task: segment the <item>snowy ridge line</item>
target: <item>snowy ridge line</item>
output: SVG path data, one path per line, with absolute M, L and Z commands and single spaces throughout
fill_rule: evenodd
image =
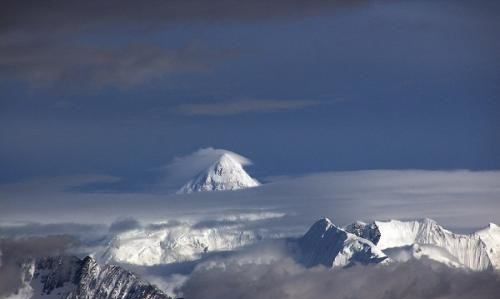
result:
M 93 255 L 102 263 L 115 262 L 139 265 L 155 265 L 198 260 L 202 258 L 208 253 L 237 250 L 245 246 L 254 244 L 266 239 L 282 239 L 288 237 L 292 244 L 294 254 L 299 251 L 299 261 L 308 266 L 323 265 L 329 267 L 348 266 L 356 264 L 364 264 L 402 262 L 412 259 L 426 258 L 446 264 L 453 267 L 460 267 L 480 271 L 494 268 L 499 269 L 500 235 L 500 228 L 493 224 L 479 231 L 469 235 L 456 234 L 443 228 L 431 219 L 424 219 L 409 221 L 390 220 L 386 221 L 375 221 L 368 223 L 358 221 L 344 227 L 335 226 L 329 219 L 325 218 L 318 221 L 300 238 L 293 238 L 282 231 L 275 231 L 263 229 L 251 229 L 238 225 L 224 225 L 215 227 L 190 225 L 168 226 L 152 230 L 143 228 L 120 233 L 113 238 L 104 248 Z

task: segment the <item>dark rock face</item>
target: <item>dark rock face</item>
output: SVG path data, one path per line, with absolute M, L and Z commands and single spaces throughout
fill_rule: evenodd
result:
M 298 253 L 298 260 L 307 267 L 313 267 L 318 265 L 322 265 L 328 267 L 349 267 L 358 264 L 377 264 L 387 261 L 387 256 L 380 250 L 369 240 L 347 231 L 334 225 L 329 219 L 325 218 L 315 222 L 305 235 L 297 240 Z
M 356 235 L 359 237 L 366 239 L 370 241 L 374 244 L 378 244 L 379 240 L 380 240 L 381 234 L 379 229 L 375 223 L 369 223 L 369 224 L 361 222 L 356 222 L 347 226 L 345 229 L 348 232 Z
M 335 226 L 327 219 L 321 219 L 315 223 L 303 237 L 299 239 L 298 243 L 301 253 L 301 261 L 305 266 L 310 267 L 318 265 L 323 265 L 329 267 L 333 265 L 335 257 L 344 248 L 344 242 L 347 238 L 347 234 Z
M 61 256 L 39 259 L 34 262 L 33 274 L 28 284 L 41 286 L 38 288 L 34 286 L 34 299 L 42 295 L 51 295 L 63 299 L 172 299 L 154 286 L 146 282 L 141 280 L 134 274 L 118 266 L 112 265 L 108 265 L 100 266 L 92 257 L 87 257 L 82 260 L 75 257 Z

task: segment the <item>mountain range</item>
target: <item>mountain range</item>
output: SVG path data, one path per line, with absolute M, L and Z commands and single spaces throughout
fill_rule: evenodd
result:
M 98 259 L 88 256 L 82 259 L 72 256 L 61 256 L 33 259 L 21 262 L 23 286 L 17 294 L 23 294 L 22 298 L 50 299 L 171 299 L 168 295 L 131 272 L 112 263 L 118 262 L 127 264 L 146 265 L 167 264 L 200 259 L 206 252 L 231 251 L 267 238 L 281 238 L 276 235 L 262 235 L 249 231 L 242 231 L 237 227 L 221 229 L 217 228 L 174 228 L 166 226 L 157 228 L 156 233 L 146 232 L 142 229 L 125 233 L 110 242 L 104 251 L 94 254 Z M 359 265 L 400 263 L 415 259 L 428 259 L 452 267 L 480 271 L 499 269 L 500 227 L 492 223 L 485 228 L 471 234 L 456 234 L 444 228 L 431 219 L 423 219 L 407 221 L 396 220 L 365 222 L 358 221 L 343 227 L 338 226 L 326 217 L 314 223 L 303 236 L 296 238 L 287 238 L 291 256 L 306 267 L 324 266 L 330 268 Z
M 467 235 L 457 234 L 445 229 L 433 220 L 429 219 L 406 221 L 391 220 L 366 223 L 358 221 L 343 228 L 335 226 L 329 219 L 325 218 L 316 222 L 303 237 L 299 238 L 298 242 L 301 253 L 301 260 L 307 266 L 323 265 L 328 267 L 345 266 L 356 264 L 404 262 L 410 259 L 426 258 L 455 267 L 465 268 L 478 271 L 499 268 L 498 250 L 500 245 L 500 229 L 494 223 L 475 233 Z
M 328 267 L 346 266 L 357 264 L 404 262 L 410 259 L 428 258 L 451 266 L 479 270 L 483 270 L 500 267 L 500 228 L 494 223 L 472 234 L 457 234 L 447 230 L 431 219 L 423 219 L 407 221 L 396 220 L 365 222 L 358 221 L 344 227 L 337 226 L 328 219 L 324 218 L 315 222 L 301 238 L 288 238 L 296 251 L 301 253 L 296 257 L 300 262 L 309 267 L 321 264 Z M 121 233 L 114 237 L 105 248 L 94 255 L 101 261 L 126 263 L 140 265 L 154 265 L 197 260 L 207 253 L 230 251 L 267 239 L 285 238 L 283 234 L 271 233 L 261 230 L 244 229 L 238 226 L 196 227 L 185 225 L 177 225 L 146 229 L 142 228 Z

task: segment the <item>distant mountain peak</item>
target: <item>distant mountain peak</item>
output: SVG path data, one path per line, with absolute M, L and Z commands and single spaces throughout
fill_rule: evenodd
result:
M 243 169 L 243 165 L 229 153 L 224 153 L 211 165 L 182 187 L 178 192 L 178 193 L 182 194 L 195 192 L 212 191 L 236 190 L 241 189 L 255 187 L 261 184 L 253 178 Z

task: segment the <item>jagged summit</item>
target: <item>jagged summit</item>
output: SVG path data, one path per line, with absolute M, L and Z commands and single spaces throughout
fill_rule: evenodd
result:
M 206 191 L 213 191 L 234 190 L 255 187 L 261 185 L 258 181 L 254 179 L 243 169 L 243 165 L 229 153 L 224 153 L 214 163 L 185 185 L 177 192 L 181 194 Z
M 326 218 L 322 218 L 315 222 L 311 228 L 310 227 L 309 232 L 315 231 L 318 232 L 324 232 L 335 226 L 332 221 L 328 218 L 324 217 Z
M 298 240 L 298 245 L 300 249 L 300 260 L 305 266 L 310 267 L 320 265 L 331 267 L 341 266 L 342 267 L 357 264 L 363 264 L 380 263 L 387 260 L 387 256 L 370 241 L 348 232 L 343 229 L 336 226 L 327 218 L 322 218 L 313 224 L 306 234 Z
M 30 299 L 79 299 L 83 298 L 106 299 L 172 299 L 156 287 L 141 279 L 131 272 L 115 265 L 99 265 L 92 257 L 88 256 L 82 259 L 72 256 L 57 256 L 55 257 L 48 257 L 32 260 L 22 265 L 25 273 L 23 276 L 23 293 L 31 293 Z

